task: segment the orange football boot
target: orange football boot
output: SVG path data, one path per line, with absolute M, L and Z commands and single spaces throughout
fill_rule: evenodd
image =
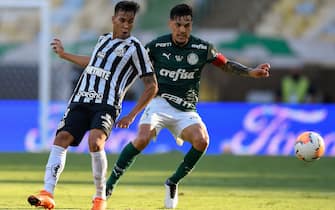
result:
M 44 209 L 53 210 L 51 209 L 55 208 L 55 203 L 53 199 L 53 195 L 50 193 L 44 190 L 42 190 L 36 195 L 31 195 L 28 197 L 28 201 L 30 204 L 31 205 L 37 207 L 43 207 Z
M 92 206 L 91 210 L 105 210 L 107 205 L 106 204 L 106 200 L 103 199 L 99 197 L 97 197 L 91 202 L 93 202 L 93 206 Z

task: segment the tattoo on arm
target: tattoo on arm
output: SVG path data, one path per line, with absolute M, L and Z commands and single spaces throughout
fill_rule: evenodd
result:
M 251 68 L 245 66 L 237 62 L 232 61 L 228 61 L 224 66 L 223 71 L 232 73 L 243 76 L 248 76 L 249 72 L 250 70 L 251 72 Z
M 157 82 L 156 78 L 154 74 L 150 74 L 150 75 L 143 76 L 142 79 L 143 82 L 145 86 L 149 86 L 153 84 L 157 84 Z

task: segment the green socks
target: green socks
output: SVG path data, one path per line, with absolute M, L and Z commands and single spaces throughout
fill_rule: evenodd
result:
M 140 152 L 140 151 L 135 148 L 132 143 L 129 143 L 122 151 L 118 159 L 108 180 L 107 181 L 106 186 L 107 190 L 108 190 L 112 191 L 119 179 L 123 174 L 131 165 L 134 161 L 136 157 Z M 177 185 L 179 181 L 184 177 L 193 169 L 195 165 L 200 159 L 203 156 L 204 152 L 196 150 L 193 146 L 185 156 L 183 161 L 179 166 L 176 171 L 168 180 Z
M 169 180 L 175 184 L 179 184 L 177 183 L 184 177 L 193 169 L 195 165 L 200 159 L 203 156 L 204 152 L 196 150 L 193 146 L 185 156 L 183 161 L 179 166 L 176 171 L 169 179 Z
M 119 179 L 127 169 L 128 168 L 129 168 L 134 161 L 136 156 L 141 152 L 135 148 L 132 143 L 129 143 L 122 151 L 116 163 L 108 180 L 107 181 L 106 186 L 107 190 L 112 190 L 117 183 Z

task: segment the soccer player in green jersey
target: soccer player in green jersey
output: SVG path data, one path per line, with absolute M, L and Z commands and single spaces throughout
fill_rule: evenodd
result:
M 111 196 L 113 190 L 118 180 L 134 160 L 137 155 L 148 145 L 151 139 L 155 138 L 162 128 L 168 128 L 180 146 L 184 141 L 190 142 L 192 146 L 174 173 L 165 182 L 166 191 L 165 204 L 165 208 L 176 208 L 178 201 L 178 183 L 189 173 L 204 154 L 209 143 L 209 137 L 206 127 L 201 118 L 196 111 L 196 104 L 198 100 L 199 88 L 201 72 L 205 64 L 210 63 L 224 71 L 255 78 L 263 78 L 269 76 L 270 65 L 266 63 L 258 65 L 256 68 L 250 68 L 229 60 L 222 54 L 215 49 L 212 44 L 201 39 L 191 35 L 192 27 L 192 8 L 186 4 L 179 4 L 171 9 L 170 14 L 169 26 L 172 33 L 157 38 L 146 45 L 151 60 L 158 80 L 159 90 L 157 95 L 149 104 L 146 108 L 141 118 L 137 137 L 123 149 L 117 161 L 107 182 L 106 190 L 107 196 Z

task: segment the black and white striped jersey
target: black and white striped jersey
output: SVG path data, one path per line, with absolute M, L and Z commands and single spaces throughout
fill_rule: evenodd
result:
M 121 104 L 126 92 L 138 76 L 143 76 L 149 74 L 153 74 L 152 66 L 146 51 L 142 44 L 134 37 L 132 36 L 124 40 L 120 39 L 113 39 L 112 34 L 108 33 L 100 37 L 94 49 L 88 66 L 86 67 L 81 76 L 70 100 L 71 103 L 86 103 L 105 104 L 113 106 L 117 108 L 121 108 Z

